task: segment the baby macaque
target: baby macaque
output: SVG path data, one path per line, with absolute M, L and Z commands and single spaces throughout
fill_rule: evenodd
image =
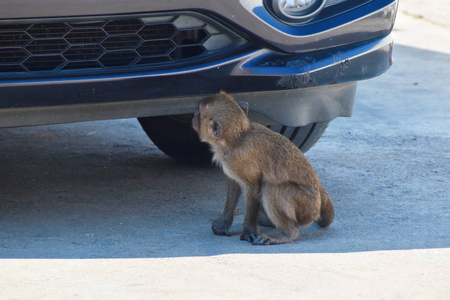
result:
M 222 166 L 224 172 L 229 178 L 225 208 L 219 218 L 212 223 L 212 230 L 217 235 L 230 235 L 229 229 L 232 224 L 236 207 L 241 193 L 244 193 L 246 204 L 243 232 L 239 239 L 245 240 L 255 245 L 262 245 L 288 243 L 294 241 L 299 235 L 298 228 L 316 222 L 322 227 L 326 227 L 331 224 L 334 218 L 334 207 L 330 197 L 321 184 L 313 168 L 300 150 L 293 143 L 283 136 L 259 124 L 250 122 L 244 111 L 233 98 L 224 92 L 215 96 L 203 99 L 193 119 L 193 127 L 198 133 L 201 140 L 209 144 L 213 153 L 213 161 Z M 258 217 L 259 213 L 267 222 L 278 229 L 276 233 L 272 235 L 258 234 Z

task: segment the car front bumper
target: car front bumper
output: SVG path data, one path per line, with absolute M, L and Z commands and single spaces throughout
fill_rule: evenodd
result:
M 248 101 L 252 110 L 276 122 L 289 126 L 302 126 L 314 122 L 329 121 L 339 116 L 351 116 L 357 81 L 372 78 L 385 72 L 392 63 L 392 53 L 393 39 L 390 33 L 394 22 L 398 1 L 372 1 L 368 5 L 379 5 L 376 10 L 364 15 L 364 6 L 358 8 L 360 15 L 354 11 L 347 12 L 352 16 L 341 17 L 332 29 L 296 35 L 293 29 L 271 21 L 264 11 L 260 10 L 261 1 L 240 0 L 236 1 L 200 1 L 195 9 L 216 18 L 254 43 L 262 45 L 263 49 L 249 51 L 210 62 L 173 69 L 91 76 L 16 79 L 0 78 L 0 127 L 33 125 L 134 117 L 181 114 L 194 112 L 200 99 L 223 90 L 232 94 L 240 101 Z M 169 1 L 157 5 L 148 1 L 117 1 L 113 7 L 108 7 L 106 0 L 90 2 L 88 10 L 79 0 L 74 5 L 64 1 L 40 0 L 41 6 L 24 10 L 17 9 L 21 1 L 8 2 L 5 6 L 1 1 L 0 20 L 5 20 L 12 15 L 16 18 L 65 17 L 69 11 L 74 15 L 167 11 L 173 9 L 194 10 L 192 4 Z M 61 8 L 61 2 L 66 3 L 69 7 Z M 239 24 L 246 24 L 245 30 Z

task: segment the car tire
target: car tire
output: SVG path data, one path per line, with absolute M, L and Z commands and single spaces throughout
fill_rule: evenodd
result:
M 189 163 L 204 165 L 211 164 L 212 154 L 207 144 L 200 141 L 198 135 L 192 127 L 191 122 L 193 115 L 175 115 L 173 116 L 141 117 L 138 120 L 146 134 L 159 149 L 167 155 L 177 160 Z M 280 125 L 274 125 L 266 126 L 270 129 L 283 135 L 289 139 L 304 152 L 308 151 L 319 139 L 322 135 L 327 127 L 329 122 L 319 122 L 300 127 L 291 127 Z

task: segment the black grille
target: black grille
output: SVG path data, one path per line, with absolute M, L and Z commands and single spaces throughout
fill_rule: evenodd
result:
M 235 49 L 245 44 L 245 40 L 211 20 L 197 14 L 186 13 L 174 15 L 159 15 L 132 17 L 96 18 L 65 21 L 57 20 L 48 20 L 29 22 L 24 21 L 19 24 L 10 24 L 0 23 L 0 76 L 19 74 L 65 74 L 82 70 L 111 70 L 123 68 L 169 65 L 180 62 L 187 62 L 218 54 L 222 54 Z

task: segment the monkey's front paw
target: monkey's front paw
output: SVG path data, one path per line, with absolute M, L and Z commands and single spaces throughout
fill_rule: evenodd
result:
M 228 220 L 220 219 L 218 219 L 214 221 L 212 225 L 212 230 L 214 234 L 224 236 L 230 236 L 230 232 L 229 230 L 230 226 Z

